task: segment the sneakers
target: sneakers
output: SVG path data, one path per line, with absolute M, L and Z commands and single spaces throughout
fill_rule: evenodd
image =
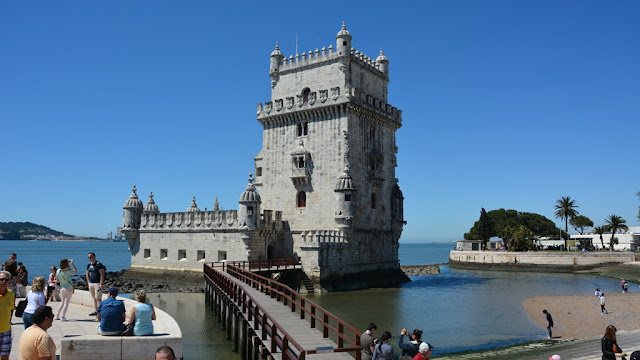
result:
M 58 316 L 56 316 L 55 320 L 60 320 L 60 317 Z
M 65 317 L 64 317 L 60 320 L 63 321 L 70 321 Z
M 89 316 L 97 316 L 97 312 L 95 311 L 91 313 L 90 312 Z

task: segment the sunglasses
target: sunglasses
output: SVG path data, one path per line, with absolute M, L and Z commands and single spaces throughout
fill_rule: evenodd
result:
M 10 280 L 7 278 L 0 278 L 0 282 L 6 282 Z

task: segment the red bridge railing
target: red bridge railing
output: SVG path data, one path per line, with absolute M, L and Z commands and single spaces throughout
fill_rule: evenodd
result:
M 299 265 L 290 260 L 278 260 L 276 261 L 241 262 L 222 262 L 205 264 L 204 269 L 205 276 L 215 283 L 243 312 L 248 314 L 248 320 L 253 322 L 254 330 L 262 329 L 262 340 L 267 340 L 267 334 L 271 336 L 271 350 L 272 354 L 276 352 L 276 347 L 282 350 L 282 359 L 304 359 L 307 354 L 311 354 L 331 352 L 354 352 L 356 360 L 361 360 L 360 332 L 353 327 L 284 284 L 254 273 L 252 271 L 299 268 Z M 294 339 L 276 320 L 269 315 L 256 299 L 244 291 L 238 282 L 244 283 L 266 295 L 282 303 L 300 316 L 300 319 L 308 320 L 311 328 L 320 328 L 324 339 L 330 337 L 337 342 L 337 348 L 329 349 L 304 349 Z M 236 279 L 230 279 L 220 272 L 225 272 Z

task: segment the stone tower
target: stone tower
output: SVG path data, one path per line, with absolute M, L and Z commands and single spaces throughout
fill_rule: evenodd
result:
M 277 44 L 270 57 L 271 100 L 257 106 L 257 119 L 263 127 L 263 147 L 255 159 L 256 187 L 260 194 L 263 208 L 281 211 L 285 226 L 282 242 L 290 246 L 301 259 L 305 273 L 320 288 L 327 290 L 362 287 L 375 284 L 408 280 L 399 269 L 398 243 L 403 227 L 403 197 L 395 177 L 397 147 L 395 134 L 402 124 L 401 111 L 388 104 L 389 61 L 381 51 L 375 60 L 351 47 L 352 37 L 344 24 L 336 36 L 336 44 L 286 58 Z

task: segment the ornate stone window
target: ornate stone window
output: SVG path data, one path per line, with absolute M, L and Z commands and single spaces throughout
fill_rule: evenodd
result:
M 306 194 L 304 191 L 300 191 L 299 193 L 298 191 L 296 202 L 297 207 L 301 208 L 306 207 Z
M 305 150 L 302 140 L 299 140 L 299 145 L 297 149 L 291 153 L 292 169 L 292 173 L 291 178 L 295 186 L 309 183 L 311 172 L 310 157 L 310 153 Z

